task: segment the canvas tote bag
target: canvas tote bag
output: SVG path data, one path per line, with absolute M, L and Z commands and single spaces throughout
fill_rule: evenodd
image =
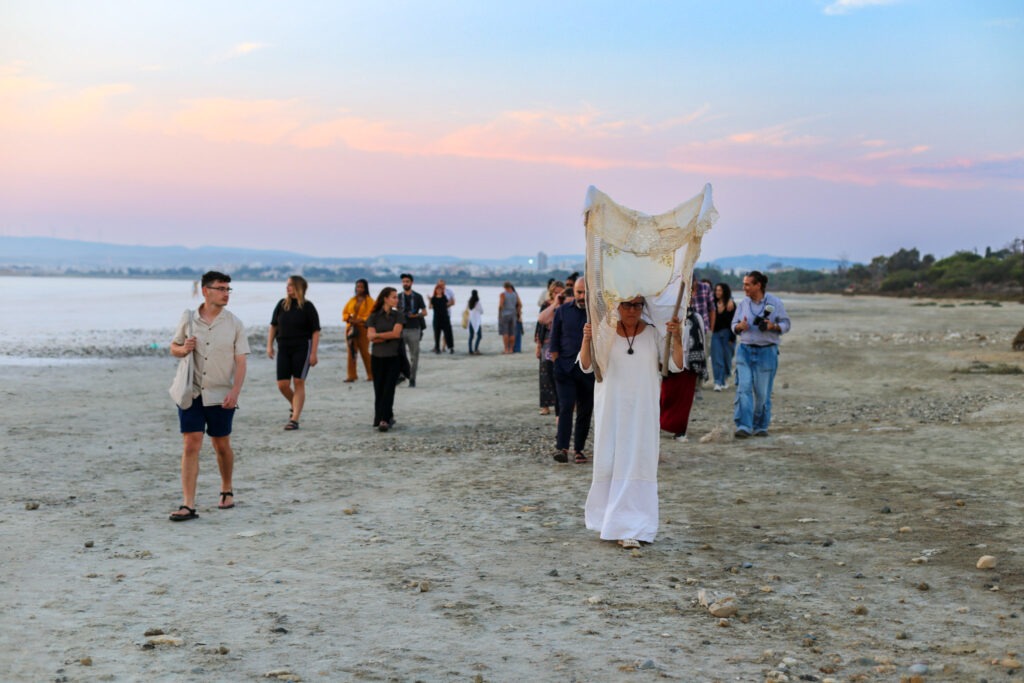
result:
M 169 389 L 169 393 L 175 404 L 183 410 L 187 410 L 192 405 L 193 377 L 193 354 L 190 353 L 180 359 L 174 379 Z M 185 312 L 189 317 L 186 339 L 193 335 L 193 315 L 190 309 Z

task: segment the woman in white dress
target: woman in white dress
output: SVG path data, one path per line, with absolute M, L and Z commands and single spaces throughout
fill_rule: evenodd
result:
M 617 334 L 603 371 L 602 381 L 596 384 L 594 399 L 594 453 L 593 478 L 585 508 L 585 522 L 588 529 L 599 531 L 601 540 L 614 540 L 625 548 L 638 548 L 640 542 L 653 542 L 658 529 L 657 473 L 659 453 L 660 380 L 659 359 L 662 338 L 654 326 L 641 319 L 645 301 L 642 296 L 618 304 Z M 683 351 L 679 321 L 675 319 L 667 323 L 666 330 L 672 337 L 670 369 L 677 372 L 683 367 Z M 584 325 L 583 342 L 578 361 L 583 372 L 593 372 L 590 323 Z

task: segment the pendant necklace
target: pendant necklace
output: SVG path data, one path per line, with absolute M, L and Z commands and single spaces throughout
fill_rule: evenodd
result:
M 629 336 L 624 324 L 620 321 L 619 325 L 623 328 L 624 335 L 627 340 L 628 347 L 627 354 L 632 355 L 634 354 L 633 344 L 638 332 L 639 325 L 635 325 L 633 336 L 631 337 Z

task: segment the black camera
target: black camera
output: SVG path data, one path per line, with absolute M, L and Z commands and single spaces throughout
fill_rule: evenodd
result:
M 753 323 L 760 331 L 765 332 L 767 329 L 771 313 L 775 310 L 772 305 L 765 305 L 762 315 L 759 315 L 754 318 Z

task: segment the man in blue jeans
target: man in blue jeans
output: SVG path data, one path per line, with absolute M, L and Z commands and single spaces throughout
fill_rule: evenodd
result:
M 553 371 L 559 408 L 555 460 L 560 463 L 568 463 L 568 451 L 573 430 L 573 414 L 575 409 L 574 461 L 581 464 L 589 462 L 583 451 L 591 424 L 594 396 L 594 373 L 584 373 L 576 362 L 583 340 L 583 327 L 587 320 L 585 305 L 586 281 L 581 277 L 574 282 L 574 300 L 558 307 L 555 311 L 551 326 L 550 341 L 550 355 L 553 361 Z
M 746 297 L 738 304 L 734 315 L 732 328 L 739 341 L 736 357 L 737 382 L 734 406 L 735 438 L 746 438 L 752 435 L 766 437 L 771 418 L 771 395 L 778 364 L 780 337 L 790 330 L 791 322 L 779 297 L 766 293 L 767 277 L 759 271 L 752 271 L 742 279 Z

